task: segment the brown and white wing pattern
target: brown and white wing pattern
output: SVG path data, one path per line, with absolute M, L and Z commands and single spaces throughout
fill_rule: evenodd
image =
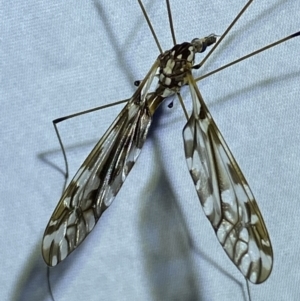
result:
M 152 120 L 146 100 L 148 90 L 150 86 L 158 66 L 158 61 L 153 66 L 145 79 L 141 84 L 136 92 L 107 131 L 94 148 L 82 165 L 65 191 L 51 217 L 44 234 L 42 245 L 42 252 L 45 262 L 50 266 L 55 266 L 72 252 L 86 237 L 94 227 L 101 215 L 111 204 L 134 164 L 139 154 L 144 143 Z
M 247 182 L 211 116 L 204 102 L 196 84 L 190 73 L 187 77 L 193 101 L 193 112 L 183 130 L 183 135 L 186 160 L 201 204 L 206 215 L 213 227 L 220 243 L 229 257 L 247 279 L 253 283 L 261 283 L 267 279 L 272 269 L 273 257 L 272 247 L 265 224 L 257 204 Z

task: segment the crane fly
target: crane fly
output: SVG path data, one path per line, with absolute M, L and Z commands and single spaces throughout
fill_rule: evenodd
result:
M 228 256 L 246 279 L 255 284 L 263 283 L 271 273 L 273 261 L 273 253 L 270 239 L 261 212 L 246 180 L 213 119 L 203 99 L 196 83 L 200 79 L 228 67 L 256 54 L 299 35 L 298 32 L 258 50 L 197 79 L 193 78 L 192 71 L 200 68 L 240 17 L 254 0 L 249 0 L 221 37 L 212 34 L 177 45 L 173 29 L 169 0 L 167 4 L 170 24 L 174 45 L 171 49 L 161 53 L 155 61 L 149 71 L 123 109 L 83 163 L 63 194 L 47 225 L 42 242 L 42 254 L 47 266 L 56 266 L 78 247 L 92 230 L 105 210 L 110 206 L 138 157 L 145 141 L 155 112 L 162 102 L 170 96 L 177 95 L 183 107 L 187 120 L 183 130 L 184 151 L 188 167 L 200 202 L 206 215 L 214 230 L 218 240 Z M 183 86 L 189 86 L 193 105 L 192 114 L 188 114 L 183 104 L 180 92 Z M 56 125 L 59 122 L 80 114 L 75 114 L 53 121 L 66 162 L 66 155 Z M 203 52 L 211 47 L 210 51 L 200 64 L 195 64 L 195 55 Z M 141 1 L 138 0 L 155 39 L 157 39 Z M 152 83 L 157 80 L 156 90 L 151 90 Z

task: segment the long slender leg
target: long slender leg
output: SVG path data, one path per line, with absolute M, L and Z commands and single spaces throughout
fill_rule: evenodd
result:
M 201 80 L 211 75 L 229 67 L 240 62 L 268 49 L 285 42 L 293 38 L 300 36 L 300 31 L 297 32 L 292 34 L 286 37 L 268 45 L 259 49 L 244 56 L 223 66 L 212 71 L 206 74 L 195 79 L 196 82 Z
M 143 4 L 141 0 L 138 0 L 138 2 L 141 8 L 143 14 L 146 20 L 153 37 L 155 41 L 160 52 L 161 53 L 163 53 L 163 51 L 158 40 L 157 36 L 151 23 L 147 13 Z
M 173 45 L 176 45 L 176 39 L 174 30 L 173 21 L 172 15 L 171 11 L 170 2 L 169 0 L 166 0 L 166 4 L 168 12 L 168 18 L 170 27 L 171 35 L 172 35 Z
M 250 301 L 252 300 L 251 297 L 249 283 L 249 282 L 245 277 L 247 291 L 248 299 Z

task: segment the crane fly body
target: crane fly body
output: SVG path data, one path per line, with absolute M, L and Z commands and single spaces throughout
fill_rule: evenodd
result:
M 273 254 L 271 243 L 263 218 L 248 184 L 205 104 L 192 73 L 193 69 L 201 68 L 206 58 L 199 64 L 195 64 L 195 55 L 204 52 L 210 45 L 216 47 L 239 17 L 253 0 L 249 0 L 239 15 L 220 38 L 213 34 L 176 45 L 174 33 L 173 38 L 175 46 L 159 55 L 131 98 L 83 163 L 65 191 L 51 217 L 44 234 L 42 245 L 43 258 L 48 266 L 55 266 L 77 248 L 92 230 L 105 210 L 110 206 L 138 157 L 145 141 L 155 112 L 161 103 L 170 96 L 177 95 L 181 101 L 180 91 L 183 86 L 189 86 L 193 107 L 190 117 L 186 111 L 187 122 L 183 129 L 184 150 L 187 163 L 200 203 L 215 232 L 217 238 L 230 259 L 248 281 L 256 284 L 261 283 L 268 278 L 272 270 Z M 243 59 L 299 35 L 299 32 L 241 58 Z M 151 90 L 151 85 L 157 79 L 156 89 Z
M 64 193 L 45 231 L 42 250 L 45 262 L 50 266 L 55 266 L 76 248 L 93 228 L 102 214 L 109 206 L 118 192 L 137 158 L 145 141 L 152 119 L 153 114 L 165 98 L 179 92 L 181 87 L 187 84 L 189 80 L 187 76 L 194 64 L 195 54 L 203 51 L 209 46 L 216 42 L 216 37 L 212 35 L 202 39 L 195 39 L 190 43 L 177 44 L 170 50 L 165 52 L 158 57 L 147 76 L 141 83 L 139 87 L 122 111 L 86 159 Z M 158 70 L 158 81 L 156 91 L 149 92 L 150 86 Z

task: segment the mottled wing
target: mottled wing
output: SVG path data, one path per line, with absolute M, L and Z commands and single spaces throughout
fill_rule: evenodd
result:
M 212 118 L 205 104 L 194 80 L 189 73 L 188 81 L 193 101 L 193 112 L 183 131 L 186 160 L 201 204 L 206 215 L 213 227 L 220 243 L 229 257 L 247 279 L 254 283 L 261 283 L 267 279 L 272 269 L 273 253 L 267 230 L 257 204 L 247 182 Z
M 111 204 L 122 185 L 140 153 L 142 147 L 146 138 L 151 121 L 151 115 L 148 108 L 146 99 L 148 91 L 158 66 L 157 61 L 151 69 L 146 78 L 110 127 L 94 148 L 82 165 L 65 191 L 56 208 L 46 228 L 42 244 L 42 252 L 45 262 L 50 266 L 55 266 L 72 252 L 86 237 L 94 227 L 101 215 Z

